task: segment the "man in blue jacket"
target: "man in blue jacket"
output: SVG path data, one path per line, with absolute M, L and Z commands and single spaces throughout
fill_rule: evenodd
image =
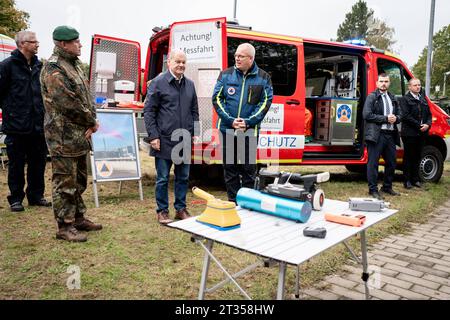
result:
M 199 121 L 198 103 L 194 83 L 184 76 L 186 64 L 186 55 L 181 51 L 174 51 L 169 54 L 168 65 L 168 70 L 152 80 L 149 86 L 144 108 L 144 119 L 151 146 L 150 155 L 155 157 L 155 164 L 157 172 L 156 188 L 155 192 L 157 205 L 157 219 L 160 224 L 166 224 L 172 222 L 169 216 L 168 189 L 169 175 L 172 164 L 175 164 L 175 200 L 174 205 L 176 212 L 175 219 L 185 219 L 190 217 L 186 207 L 186 197 L 188 185 L 191 155 L 191 140 L 197 140 L 194 131 L 194 123 Z
M 27 183 L 26 194 L 29 205 L 46 206 L 51 206 L 51 203 L 44 199 L 44 192 L 45 186 L 44 177 L 46 161 L 47 148 L 43 130 L 44 109 L 39 78 L 42 66 L 36 55 L 39 47 L 39 43 L 34 32 L 26 31 L 21 31 L 16 36 L 17 49 L 12 52 L 11 56 L 0 63 L 0 106 L 3 110 L 3 118 L 2 129 L 7 135 L 5 142 L 9 161 L 8 178 L 8 184 L 10 191 L 8 198 L 11 211 L 16 212 L 25 211 L 22 202 L 25 196 L 24 187 L 25 183 L 24 174 L 25 163 L 27 166 Z
M 240 44 L 235 53 L 235 65 L 221 72 L 217 81 L 212 98 L 214 107 L 219 117 L 218 125 L 221 135 L 222 153 L 225 183 L 227 188 L 228 200 L 236 203 L 236 194 L 241 187 L 253 188 L 255 179 L 256 167 L 256 154 L 257 150 L 259 126 L 271 106 L 273 95 L 273 90 L 270 75 L 258 67 L 255 61 L 255 48 L 249 43 Z

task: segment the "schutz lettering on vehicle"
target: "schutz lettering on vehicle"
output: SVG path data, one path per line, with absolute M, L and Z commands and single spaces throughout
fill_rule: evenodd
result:
M 265 135 L 263 134 L 259 136 L 258 148 L 263 149 L 304 149 L 304 145 L 305 139 L 304 135 Z

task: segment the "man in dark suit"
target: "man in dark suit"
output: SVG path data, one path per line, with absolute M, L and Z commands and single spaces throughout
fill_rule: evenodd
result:
M 197 136 L 194 132 L 194 123 L 199 121 L 198 102 L 194 82 L 184 76 L 186 65 L 186 55 L 181 51 L 174 51 L 169 54 L 168 65 L 168 70 L 152 80 L 149 86 L 144 108 L 144 119 L 151 146 L 150 155 L 154 156 L 157 174 L 156 188 L 155 192 L 157 205 L 157 219 L 160 224 L 166 224 L 173 221 L 169 218 L 168 187 L 170 169 L 174 164 L 175 182 L 175 200 L 174 205 L 176 212 L 175 219 L 185 219 L 190 217 L 186 207 L 186 197 L 188 185 L 191 155 L 191 140 L 197 140 Z
M 402 112 L 402 123 L 401 136 L 404 147 L 404 153 L 403 160 L 404 166 L 403 170 L 404 176 L 404 187 L 409 190 L 414 186 L 420 188 L 421 186 L 419 174 L 419 166 L 421 153 L 423 148 L 426 136 L 431 126 L 432 120 L 430 109 L 424 95 L 422 93 L 420 79 L 412 78 L 409 82 L 408 88 L 409 92 L 400 100 L 400 104 Z
M 392 184 L 394 176 L 396 164 L 396 145 L 400 145 L 400 140 L 397 125 L 400 121 L 400 108 L 396 99 L 389 91 L 390 80 L 387 74 L 382 73 L 378 75 L 377 85 L 377 89 L 367 97 L 363 110 L 363 118 L 365 121 L 365 138 L 368 150 L 367 176 L 370 195 L 375 198 L 382 199 L 377 187 L 378 169 L 380 156 L 384 158 L 385 165 L 383 186 L 380 190 L 381 192 L 392 195 L 400 195 L 392 189 Z

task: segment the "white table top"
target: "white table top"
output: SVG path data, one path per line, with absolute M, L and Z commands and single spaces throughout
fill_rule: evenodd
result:
M 241 219 L 241 226 L 235 230 L 221 231 L 198 222 L 195 217 L 171 223 L 168 226 L 245 251 L 264 257 L 294 265 L 298 265 L 327 249 L 341 242 L 396 213 L 399 210 L 385 209 L 379 212 L 350 211 L 348 202 L 326 199 L 322 211 L 313 211 L 307 223 L 297 223 L 293 221 L 253 211 L 238 208 L 238 213 Z M 338 214 L 347 213 L 354 215 L 361 214 L 366 216 L 366 222 L 360 227 L 354 227 L 325 221 L 324 213 Z M 324 227 L 328 230 L 325 239 L 312 238 L 303 236 L 303 228 L 308 227 Z

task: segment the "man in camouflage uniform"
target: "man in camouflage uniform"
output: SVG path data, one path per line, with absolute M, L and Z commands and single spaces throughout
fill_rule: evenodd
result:
M 52 159 L 53 211 L 59 227 L 55 238 L 70 241 L 81 242 L 87 240 L 86 234 L 78 232 L 83 231 L 101 230 L 102 226 L 85 219 L 86 207 L 81 196 L 87 186 L 87 168 L 86 157 L 90 149 L 90 141 L 92 133 L 96 132 L 98 127 L 95 110 L 93 106 L 87 81 L 80 66 L 81 44 L 79 40 L 79 34 L 74 28 L 66 26 L 58 26 L 53 33 L 55 48 L 53 54 L 43 68 L 41 75 L 42 94 L 46 111 L 44 122 L 44 130 L 47 143 Z

